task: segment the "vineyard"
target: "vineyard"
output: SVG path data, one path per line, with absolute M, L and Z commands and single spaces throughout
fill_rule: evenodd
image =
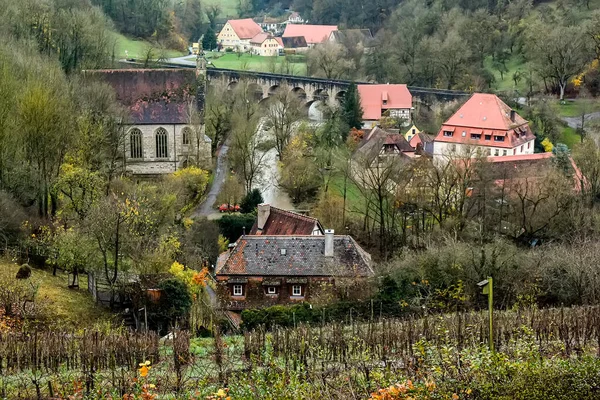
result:
M 41 332 L 29 334 L 5 334 L 0 336 L 0 398 L 66 398 L 76 392 L 83 398 L 120 398 L 140 388 L 152 392 L 152 398 L 185 398 L 204 399 L 226 387 L 232 399 L 267 398 L 312 398 L 320 394 L 332 399 L 367 398 L 375 391 L 406 379 L 415 381 L 438 378 L 450 379 L 458 397 L 475 398 L 480 391 L 466 387 L 477 382 L 473 375 L 474 357 L 486 359 L 491 367 L 535 360 L 539 368 L 552 368 L 553 363 L 584 363 L 586 374 L 600 369 L 597 359 L 600 337 L 600 307 L 497 312 L 494 326 L 496 355 L 486 350 L 488 322 L 484 313 L 448 314 L 415 319 L 330 324 L 312 327 L 301 325 L 294 328 L 276 328 L 270 331 L 258 329 L 239 336 L 217 336 L 209 339 L 191 339 L 188 332 L 178 330 L 163 340 L 153 333 L 134 334 L 127 331 Z M 507 373 L 507 379 L 516 377 Z

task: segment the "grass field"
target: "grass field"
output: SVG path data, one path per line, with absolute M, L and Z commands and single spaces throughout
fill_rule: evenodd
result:
M 204 8 L 208 5 L 215 5 L 215 4 L 219 6 L 221 10 L 220 16 L 225 18 L 232 17 L 238 17 L 238 7 L 237 9 L 238 1 L 236 0 L 208 0 L 206 4 L 203 3 Z
M 516 87 L 512 78 L 514 73 L 519 70 L 524 71 L 524 62 L 520 56 L 516 56 L 510 58 L 506 63 L 507 71 L 502 76 L 499 71 L 493 68 L 493 62 L 491 57 L 487 58 L 484 63 L 485 67 L 493 74 L 495 81 L 492 85 L 497 91 L 508 91 L 517 90 L 523 93 L 527 90 L 525 80 L 521 78 Z
M 560 127 L 561 133 L 560 143 L 562 143 L 566 145 L 571 149 L 577 144 L 581 142 L 580 136 L 576 133 L 576 130 L 570 127 L 566 126 L 564 127 Z
M 261 72 L 286 73 L 289 71 L 283 71 L 282 67 L 285 57 L 264 57 L 245 53 L 240 56 L 233 53 L 215 53 L 207 52 L 207 58 L 214 67 L 238 70 L 243 70 Z M 301 62 L 296 62 L 292 63 L 292 75 L 306 75 L 306 65 L 303 59 Z M 189 57 L 188 60 L 193 61 L 196 57 Z
M 577 99 L 575 100 L 567 100 L 562 103 L 557 100 L 553 105 L 553 107 L 556 111 L 559 117 L 574 117 L 579 116 L 583 113 L 587 114 L 600 111 L 600 101 L 596 99 Z
M 84 274 L 79 276 L 79 283 L 80 289 L 68 289 L 68 275 L 61 271 L 57 271 L 57 276 L 53 276 L 51 271 L 42 270 L 33 268 L 31 277 L 32 281 L 40 284 L 36 299 L 36 303 L 41 305 L 49 322 L 56 325 L 77 328 L 90 327 L 97 323 L 111 321 L 111 314 L 95 304 L 87 291 L 87 276 Z M 0 260 L 0 268 L 14 276 L 20 267 L 16 264 Z
M 161 55 L 165 57 L 179 57 L 188 54 L 177 50 L 167 49 L 163 49 L 155 43 L 152 43 L 146 40 L 141 40 L 129 38 L 119 33 L 113 32 L 115 44 L 114 50 L 116 59 L 132 58 L 137 59 L 144 58 L 148 48 L 151 47 L 155 49 L 154 53 L 156 58 Z

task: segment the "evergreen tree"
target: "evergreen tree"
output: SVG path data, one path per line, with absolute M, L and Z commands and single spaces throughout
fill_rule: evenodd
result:
M 254 189 L 247 194 L 242 200 L 240 206 L 240 211 L 245 214 L 251 213 L 256 209 L 258 204 L 260 204 L 264 202 L 262 195 L 258 189 Z
M 346 93 L 342 102 L 342 119 L 345 124 L 348 131 L 353 128 L 360 129 L 362 128 L 362 123 L 363 111 L 360 102 L 360 96 L 355 83 L 352 82 Z M 347 132 L 345 132 L 343 140 L 347 136 Z
M 202 46 L 203 50 L 209 50 L 207 51 L 214 50 L 217 46 L 217 38 L 213 29 L 209 26 L 202 39 Z

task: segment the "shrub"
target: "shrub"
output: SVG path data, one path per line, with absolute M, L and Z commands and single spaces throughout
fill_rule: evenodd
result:
M 264 202 L 264 201 L 259 189 L 254 189 L 245 195 L 240 204 L 240 209 L 241 213 L 246 214 L 252 213 L 256 210 L 258 205 Z
M 242 234 L 245 227 L 245 232 L 248 233 L 254 224 L 255 216 L 248 214 L 241 215 L 224 215 L 218 222 L 219 228 L 222 235 L 230 242 L 235 242 Z

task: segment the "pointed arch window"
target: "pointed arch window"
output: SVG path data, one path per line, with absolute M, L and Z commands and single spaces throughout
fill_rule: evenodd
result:
M 135 128 L 130 131 L 130 158 L 135 159 L 139 159 L 143 158 L 142 135 L 141 130 Z
M 159 128 L 156 132 L 155 137 L 156 135 L 156 158 L 167 158 L 168 156 L 167 132 L 164 128 Z
M 182 130 L 182 144 L 185 145 L 189 145 L 190 143 L 191 132 L 189 128 L 188 129 L 187 127 Z

